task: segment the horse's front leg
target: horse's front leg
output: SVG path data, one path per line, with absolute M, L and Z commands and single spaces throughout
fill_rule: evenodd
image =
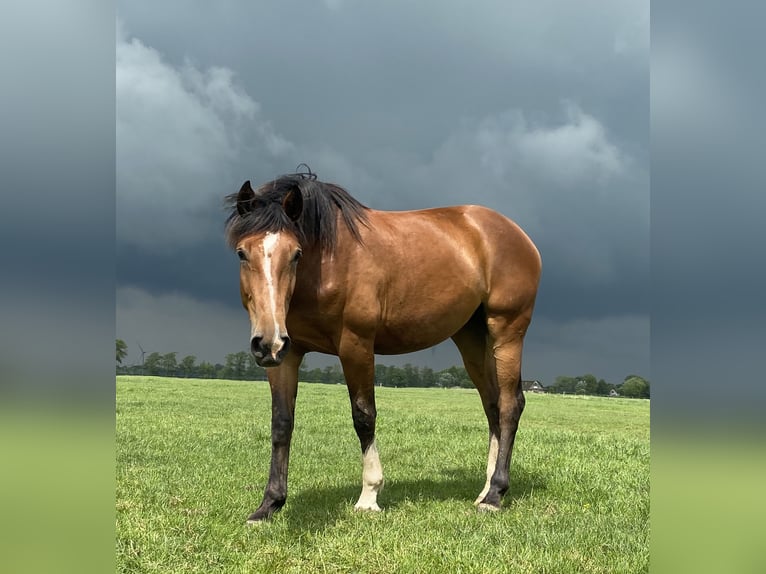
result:
M 298 371 L 303 355 L 290 350 L 280 366 L 266 369 L 271 391 L 272 401 L 271 433 L 272 441 L 272 451 L 269 477 L 262 501 L 257 510 L 248 517 L 247 522 L 254 523 L 267 519 L 285 504 L 287 493 L 288 464 L 291 439 L 294 423 L 294 412 L 297 393 Z
M 380 510 L 377 501 L 377 496 L 384 484 L 383 472 L 375 440 L 376 409 L 374 391 L 374 357 L 372 340 L 365 340 L 350 333 L 344 333 L 339 351 L 340 358 L 349 393 L 354 427 L 360 442 L 363 459 L 362 491 L 355 506 L 356 510 Z

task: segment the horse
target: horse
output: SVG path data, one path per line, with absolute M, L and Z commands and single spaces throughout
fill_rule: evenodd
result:
M 288 466 L 300 365 L 306 352 L 316 352 L 339 356 L 350 399 L 352 419 L 362 452 L 362 490 L 354 509 L 380 511 L 376 498 L 385 482 L 375 436 L 374 356 L 409 353 L 428 348 L 450 338 L 455 342 L 466 369 L 480 395 L 490 434 L 485 486 L 474 502 L 479 510 L 496 511 L 509 487 L 509 470 L 516 432 L 525 403 L 521 382 L 522 343 L 532 317 L 542 266 L 538 248 L 516 223 L 497 212 L 481 206 L 467 205 L 411 211 L 382 211 L 368 208 L 337 184 L 320 181 L 310 170 L 280 176 L 253 189 L 248 179 L 237 192 L 224 197 L 229 213 L 225 226 L 226 243 L 239 257 L 240 300 L 250 319 L 250 349 L 257 363 L 265 368 L 272 396 L 270 475 L 259 507 L 246 518 L 252 524 L 268 519 L 286 503 Z

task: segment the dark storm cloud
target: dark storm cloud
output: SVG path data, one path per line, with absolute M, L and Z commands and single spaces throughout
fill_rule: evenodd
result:
M 121 262 L 116 273 L 118 285 L 140 287 L 149 293 L 157 295 L 178 292 L 189 293 L 202 300 L 221 303 L 233 306 L 239 304 L 239 270 L 236 256 L 226 246 L 222 239 L 216 238 L 192 248 L 178 250 L 171 254 L 161 252 L 148 252 L 138 247 L 125 244 L 117 244 L 117 258 Z
M 200 70 L 187 61 L 179 67 L 170 66 L 158 52 L 135 38 L 128 38 L 118 22 L 117 63 L 117 235 L 119 241 L 141 246 L 145 249 L 171 252 L 183 245 L 206 240 L 218 231 L 211 199 L 223 196 L 235 183 L 230 174 L 237 173 L 239 160 L 246 155 L 271 157 L 290 149 L 290 144 L 275 134 L 268 123 L 260 118 L 258 103 L 249 97 L 235 81 L 235 74 L 230 68 L 216 67 Z
M 199 68 L 224 64 L 240 72 L 244 88 L 257 99 L 288 140 L 352 148 L 359 153 L 379 152 L 382 146 L 427 158 L 431 149 L 448 135 L 455 119 L 465 115 L 477 117 L 514 107 L 545 110 L 557 106 L 562 98 L 574 99 L 604 117 L 611 116 L 610 126 L 624 139 L 633 139 L 638 124 L 644 137 L 648 128 L 647 90 L 648 54 L 648 6 L 643 3 L 595 3 L 589 11 L 580 6 L 551 2 L 536 3 L 534 8 L 521 3 L 485 2 L 463 7 L 441 3 L 344 3 L 335 12 L 318 3 L 276 3 L 265 7 L 243 3 L 235 9 L 211 10 L 203 16 L 185 9 L 185 4 L 169 2 L 148 11 L 141 3 L 130 2 L 120 7 L 120 15 L 135 34 L 179 66 L 188 56 Z
M 202 14 L 166 2 L 159 6 L 130 2 L 119 9 L 121 24 L 117 47 L 118 213 L 118 283 L 152 297 L 187 296 L 201 305 L 238 306 L 235 269 L 222 249 L 220 198 L 246 180 L 264 181 L 306 160 L 322 179 L 338 182 L 371 208 L 408 209 L 459 203 L 485 203 L 518 221 L 534 239 L 543 254 L 544 272 L 537 309 L 540 343 L 549 350 L 559 332 L 561 365 L 549 369 L 567 371 L 576 346 L 566 332 L 587 333 L 587 340 L 601 339 L 589 359 L 616 373 L 617 359 L 637 331 L 646 332 L 648 264 L 648 7 L 638 2 L 617 6 L 605 1 L 586 10 L 556 3 L 480 3 L 468 9 L 441 5 L 339 2 L 209 8 Z M 647 369 L 646 345 L 637 344 L 631 370 Z M 122 306 L 118 292 L 118 324 Z

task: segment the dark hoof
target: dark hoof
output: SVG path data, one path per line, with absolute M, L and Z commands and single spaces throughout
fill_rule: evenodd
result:
M 477 511 L 482 512 L 496 512 L 500 511 L 500 506 L 489 504 L 485 502 L 482 502 L 477 505 Z
M 257 524 L 269 520 L 275 512 L 279 510 L 284 504 L 284 500 L 278 501 L 264 501 L 257 510 L 248 516 L 246 523 L 249 524 Z
M 269 507 L 267 508 L 260 508 L 248 516 L 246 523 L 249 524 L 256 524 L 264 522 L 269 521 L 274 513 L 279 509 L 277 508 Z
M 246 521 L 246 524 L 259 524 L 263 522 L 268 521 L 273 513 L 267 513 L 256 511 L 249 515 Z

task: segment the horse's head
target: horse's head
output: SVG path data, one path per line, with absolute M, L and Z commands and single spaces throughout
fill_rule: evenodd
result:
M 256 233 L 242 237 L 235 247 L 240 261 L 240 288 L 242 304 L 249 314 L 251 325 L 251 350 L 259 366 L 274 367 L 280 364 L 291 346 L 286 324 L 286 317 L 295 285 L 298 264 L 302 251 L 298 236 L 288 228 L 284 227 L 278 231 Z M 279 208 L 293 222 L 299 218 L 303 207 L 301 192 L 295 189 L 287 192 L 281 200 Z M 247 216 L 250 210 L 260 209 L 252 200 L 253 192 L 248 182 L 239 192 L 237 208 L 241 216 Z M 264 208 L 274 209 L 273 205 Z

